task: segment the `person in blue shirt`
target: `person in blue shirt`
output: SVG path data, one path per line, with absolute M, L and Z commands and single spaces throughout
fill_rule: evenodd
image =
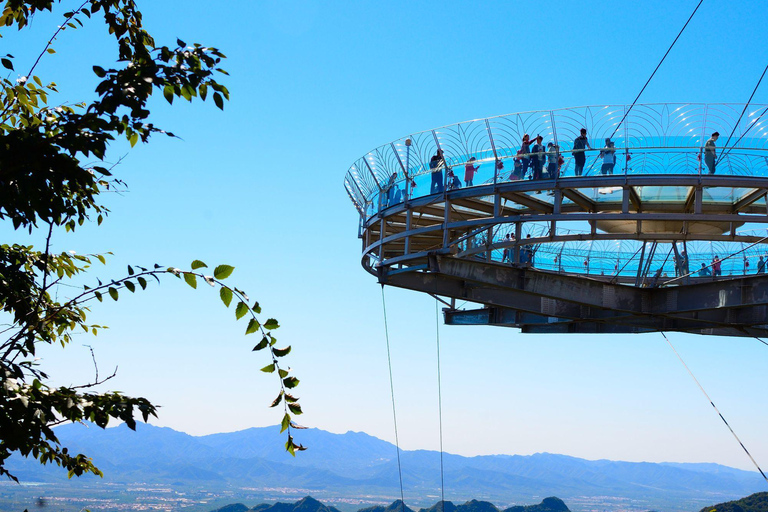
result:
M 704 264 L 706 263 L 702 263 L 700 268 L 698 272 L 698 276 L 701 277 L 711 276 L 711 272 L 709 268 Z

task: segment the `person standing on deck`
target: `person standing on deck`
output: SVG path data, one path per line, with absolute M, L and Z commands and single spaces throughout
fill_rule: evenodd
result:
M 473 179 L 475 174 L 480 167 L 481 166 L 474 166 L 472 163 L 476 161 L 476 157 L 471 157 L 465 165 L 465 186 L 469 187 L 473 186 Z
M 721 260 L 717 257 L 719 256 L 715 255 L 712 262 L 712 266 L 713 276 L 717 276 L 721 275 Z
M 520 150 L 518 151 L 518 155 L 520 155 L 521 169 L 520 179 L 524 179 L 531 161 L 531 155 L 529 135 L 525 134 L 522 141 Z
M 716 158 L 716 142 L 719 137 L 719 132 L 714 132 L 709 140 L 706 142 L 704 150 L 704 159 L 707 166 L 709 170 L 709 174 L 715 174 Z
M 582 174 L 586 160 L 585 149 L 592 149 L 588 142 L 586 129 L 582 128 L 580 131 L 580 136 L 575 139 L 573 145 L 573 155 L 575 163 L 575 176 L 581 176 Z
M 543 144 L 543 138 L 541 135 L 537 135 L 536 142 L 532 148 L 532 155 L 531 160 L 533 168 L 533 180 L 538 180 L 542 179 L 542 172 L 545 159 L 545 148 Z
M 548 159 L 547 170 L 548 178 L 553 179 L 557 177 L 559 165 L 558 166 L 559 152 L 559 147 L 554 144 L 555 143 L 550 142 L 547 146 L 547 161 Z
M 757 274 L 764 274 L 765 272 L 765 267 L 766 263 L 762 255 L 759 255 L 759 260 L 757 264 Z
M 610 138 L 605 138 L 605 146 L 600 152 L 599 156 L 602 157 L 603 161 L 601 168 L 601 174 L 604 175 L 609 174 L 613 174 L 613 170 L 616 162 L 616 158 L 615 149 L 614 145 Z
M 444 188 L 443 167 L 446 165 L 443 157 L 443 151 L 439 148 L 434 156 L 431 159 L 429 165 L 431 172 L 431 194 L 442 193 Z

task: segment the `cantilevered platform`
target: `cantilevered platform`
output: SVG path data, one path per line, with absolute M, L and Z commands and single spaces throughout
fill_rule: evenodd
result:
M 523 332 L 641 332 L 667 330 L 726 335 L 768 335 L 768 278 L 763 273 L 768 232 L 768 139 L 762 116 L 766 106 L 753 106 L 733 130 L 743 105 L 636 105 L 621 125 L 627 106 L 607 106 L 524 113 L 462 123 L 412 135 L 372 151 L 356 162 L 347 174 L 344 185 L 360 215 L 359 235 L 363 242 L 363 266 L 383 283 L 445 297 L 447 324 L 497 325 L 521 328 Z M 516 163 L 536 155 L 562 164 L 559 170 L 534 181 L 513 171 Z M 587 128 L 590 145 L 582 175 L 576 176 L 573 143 L 581 127 Z M 521 153 L 521 142 L 525 133 L 556 145 L 545 154 Z M 714 175 L 706 164 L 704 145 L 713 131 L 721 132 Z M 599 151 L 609 148 L 615 164 L 608 175 Z M 473 186 L 465 186 L 465 164 L 475 167 Z M 454 309 L 456 299 L 476 304 L 468 310 Z M 440 148 L 444 159 L 436 166 L 428 163 Z M 458 177 L 461 187 L 451 187 L 450 173 Z M 435 190 L 435 181 L 441 182 L 443 190 Z

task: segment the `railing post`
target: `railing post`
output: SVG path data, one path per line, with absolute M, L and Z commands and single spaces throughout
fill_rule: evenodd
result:
M 625 152 L 624 173 L 626 177 L 628 173 L 628 162 L 630 161 L 629 148 L 628 125 L 629 120 L 628 119 L 627 107 L 628 106 L 624 105 L 624 138 Z
M 550 119 L 553 133 L 553 137 L 556 150 L 556 156 L 555 163 L 556 167 L 555 180 L 555 186 L 557 186 L 560 177 L 559 166 L 560 153 L 555 121 L 554 112 L 550 110 Z
M 494 189 L 498 182 L 498 163 L 499 161 L 496 148 L 495 146 L 495 142 L 493 138 L 492 133 L 488 119 L 486 117 L 485 122 L 491 146 L 494 156 Z

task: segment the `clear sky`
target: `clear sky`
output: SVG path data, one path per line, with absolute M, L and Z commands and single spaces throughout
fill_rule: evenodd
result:
M 100 276 L 118 276 L 127 263 L 184 266 L 196 258 L 237 267 L 231 279 L 260 301 L 266 314 L 280 319 L 279 339 L 295 348 L 288 359 L 302 383 L 298 389 L 305 412 L 299 422 L 334 432 L 361 431 L 394 441 L 380 287 L 361 267 L 356 213 L 342 187 L 343 174 L 354 160 L 372 148 L 409 133 L 469 119 L 528 110 L 631 102 L 694 7 L 697 1 L 479 2 L 441 1 L 406 2 L 232 1 L 220 4 L 193 0 L 183 2 L 142 2 L 145 23 L 161 44 L 173 45 L 176 37 L 223 49 L 232 99 L 222 113 L 210 103 L 168 107 L 160 94 L 155 99 L 156 123 L 184 140 L 158 138 L 131 151 L 116 147 L 110 158 L 126 157 L 116 171 L 131 187 L 127 194 L 106 197 L 112 213 L 102 228 L 86 227 L 74 235 L 57 233 L 53 249 L 116 253 Z M 659 334 L 577 336 L 521 335 L 512 329 L 441 326 L 445 451 L 468 454 L 556 452 L 582 457 L 642 461 L 711 461 L 749 469 L 750 463 Z M 279 423 L 280 411 L 266 407 L 278 390 L 275 378 L 257 371 L 267 363 L 263 354 L 249 352 L 257 339 L 241 335 L 245 328 L 208 287 L 194 291 L 171 278 L 143 293 L 95 307 L 89 320 L 112 327 L 96 338 L 82 336 L 69 349 L 51 348 L 40 354 L 56 382 L 81 383 L 92 376 L 88 343 L 94 347 L 102 374 L 120 365 L 108 388 L 151 398 L 162 407 L 158 424 L 197 435 Z M 733 2 L 706 1 L 640 101 L 649 102 L 745 102 L 768 60 L 768 10 L 763 0 Z M 386 289 L 401 447 L 437 449 L 438 431 L 434 300 L 414 292 Z M 669 335 L 680 352 L 757 460 L 768 467 L 768 404 L 764 383 L 768 348 L 751 339 Z M 61 103 L 88 99 L 96 82 L 91 65 L 110 66 L 113 48 L 101 25 L 63 33 L 37 70 L 43 79 L 59 82 Z M 27 33 L 3 32 L 2 47 L 17 57 L 17 69 L 26 69 L 61 19 L 41 14 Z M 767 83 L 754 100 L 768 104 Z M 4 227 L 5 240 L 26 240 Z

